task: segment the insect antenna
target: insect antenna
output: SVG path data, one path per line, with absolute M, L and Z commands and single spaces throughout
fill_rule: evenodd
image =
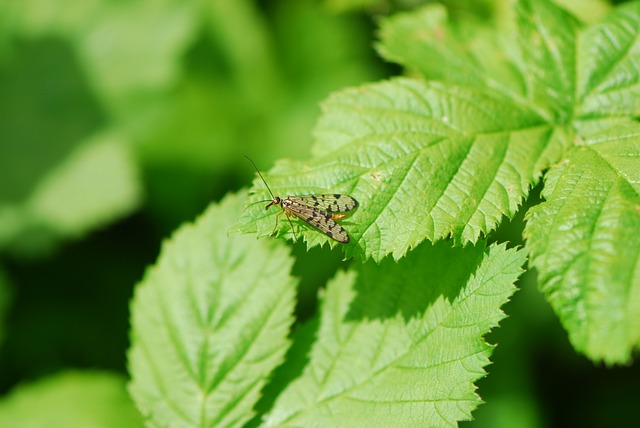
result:
M 267 183 L 258 169 L 255 163 L 249 157 L 245 155 L 245 156 L 251 163 L 267 188 L 269 192 L 272 197 L 272 199 L 275 199 L 275 197 L 273 193 Z M 265 201 L 258 201 L 261 202 L 267 202 Z
M 250 204 L 249 206 L 259 203 L 268 202 L 273 202 L 276 198 L 262 175 L 256 165 L 252 159 L 245 155 L 244 155 L 251 163 L 262 180 L 269 192 L 273 200 L 268 200 L 258 201 Z M 288 212 L 282 207 L 290 224 L 291 230 L 294 237 L 294 241 L 296 240 L 295 231 Z M 276 226 L 277 228 L 277 221 Z M 269 206 L 266 207 L 269 208 Z
M 266 200 L 262 200 L 251 203 L 246 206 L 252 206 L 256 204 L 267 202 L 272 202 L 271 198 Z

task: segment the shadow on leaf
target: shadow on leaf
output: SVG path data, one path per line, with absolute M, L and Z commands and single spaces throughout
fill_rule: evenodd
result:
M 482 241 L 474 246 L 452 247 L 450 241 L 440 241 L 434 244 L 427 242 L 423 243 L 406 257 L 398 262 L 388 258 L 379 265 L 371 262 L 362 266 L 355 284 L 356 295 L 346 316 L 346 320 L 379 319 L 391 318 L 400 312 L 406 321 L 413 318 L 422 316 L 426 310 L 441 295 L 451 302 L 456 298 L 481 263 L 487 245 Z

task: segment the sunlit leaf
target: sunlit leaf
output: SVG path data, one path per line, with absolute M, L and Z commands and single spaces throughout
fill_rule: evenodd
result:
M 196 426 L 241 426 L 253 416 L 253 407 L 260 396 L 260 391 L 270 373 L 282 360 L 288 345 L 287 336 L 292 319 L 295 280 L 289 276 L 292 260 L 283 245 L 276 241 L 257 241 L 251 236 L 227 236 L 227 230 L 239 213 L 244 199 L 241 195 L 227 196 L 219 205 L 213 205 L 193 224 L 185 225 L 164 245 L 158 261 L 147 273 L 138 287 L 132 305 L 132 347 L 129 353 L 129 366 L 132 377 L 130 391 L 149 426 L 191 427 Z
M 543 197 L 547 200 L 529 212 L 526 234 L 532 253 L 532 263 L 539 271 L 542 288 L 566 329 L 575 348 L 594 359 L 602 359 L 608 363 L 629 362 L 632 350 L 640 347 L 640 232 L 640 169 L 637 161 L 640 150 L 640 128 L 633 122 L 604 131 L 586 140 L 584 145 L 569 152 L 563 162 L 551 169 L 545 181 Z

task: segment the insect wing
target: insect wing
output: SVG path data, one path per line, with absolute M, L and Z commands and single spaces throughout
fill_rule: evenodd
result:
M 340 194 L 321 194 L 317 195 L 310 195 L 290 197 L 293 200 L 303 205 L 305 205 L 318 210 L 329 212 L 346 212 L 352 210 L 358 206 L 358 202 L 351 196 Z
M 332 219 L 333 215 L 327 212 L 322 211 L 294 201 L 290 204 L 285 206 L 285 209 L 292 214 L 308 223 L 310 225 L 318 229 L 331 238 L 342 243 L 350 243 L 350 238 L 345 229 Z

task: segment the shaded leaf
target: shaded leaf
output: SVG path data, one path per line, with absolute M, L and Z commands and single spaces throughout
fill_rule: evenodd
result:
M 332 426 L 336 427 L 375 426 L 455 426 L 457 421 L 471 418 L 470 412 L 481 403 L 472 383 L 485 374 L 483 368 L 488 362 L 492 347 L 481 338 L 505 316 L 500 308 L 515 290 L 514 282 L 522 271 L 521 267 L 525 260 L 524 252 L 505 250 L 504 244 L 486 249 L 482 246 L 451 249 L 446 242 L 435 245 L 424 244 L 398 263 L 387 259 L 380 265 L 366 264 L 355 270 L 340 273 L 330 282 L 322 300 L 320 327 L 317 341 L 311 350 L 310 361 L 303 374 L 290 385 L 277 400 L 272 411 L 265 419 L 265 426 Z

